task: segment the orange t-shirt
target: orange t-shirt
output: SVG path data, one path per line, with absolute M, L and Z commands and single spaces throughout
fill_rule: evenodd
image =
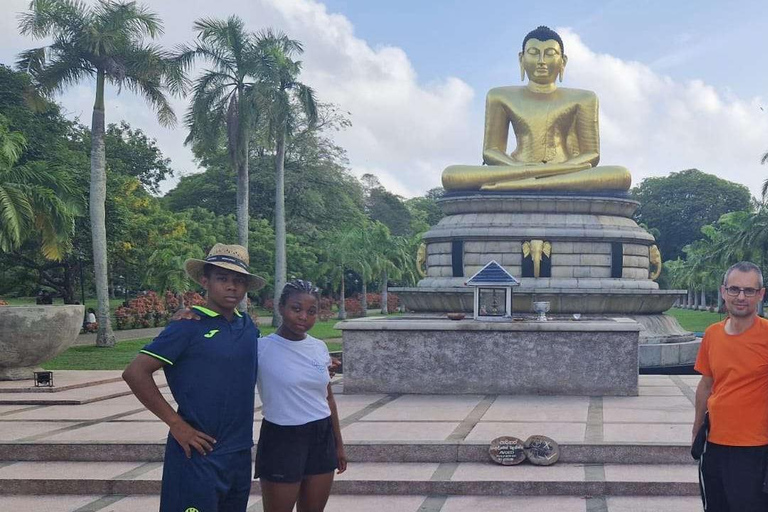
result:
M 711 423 L 709 439 L 713 443 L 731 446 L 753 446 L 768 445 L 768 320 L 757 317 L 753 325 L 741 335 L 730 335 L 725 332 L 725 321 L 710 326 L 705 332 L 696 361 L 695 370 L 714 379 L 712 391 L 707 404 Z

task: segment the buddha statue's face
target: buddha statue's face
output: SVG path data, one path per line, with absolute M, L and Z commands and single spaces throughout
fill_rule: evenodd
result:
M 526 42 L 524 51 L 519 54 L 521 68 L 525 71 L 530 81 L 543 85 L 554 83 L 558 75 L 564 68 L 568 58 L 562 54 L 560 46 L 556 40 L 550 39 L 545 41 L 541 41 L 532 38 Z

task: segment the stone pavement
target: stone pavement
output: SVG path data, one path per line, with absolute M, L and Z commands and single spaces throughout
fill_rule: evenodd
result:
M 386 508 L 394 512 L 515 511 L 601 512 L 638 511 L 700 511 L 696 468 L 688 453 L 696 376 L 640 376 L 640 397 L 549 397 L 478 395 L 352 395 L 343 393 L 343 377 L 336 377 L 335 384 L 343 434 L 350 460 L 349 471 L 338 477 L 327 511 L 376 511 Z M 119 379 L 119 372 L 56 372 L 57 392 L 31 390 L 18 383 L 0 383 L 0 510 L 27 511 L 132 511 L 157 510 L 166 427 L 143 408 Z M 488 462 L 488 441 L 504 434 L 526 439 L 531 434 L 544 434 L 561 443 L 561 462 L 546 469 L 525 464 L 506 468 Z M 254 483 L 249 511 L 260 511 L 258 482 Z M 262 418 L 258 398 L 254 422 L 257 433 Z M 167 386 L 161 389 L 171 399 Z M 160 374 L 157 384 L 165 386 Z

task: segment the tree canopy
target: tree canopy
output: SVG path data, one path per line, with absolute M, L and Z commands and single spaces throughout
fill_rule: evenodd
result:
M 667 176 L 647 178 L 631 190 L 632 198 L 640 202 L 640 206 L 635 216 L 638 223 L 644 224 L 649 228 L 658 230 L 659 234 L 657 242 L 665 260 L 671 260 L 684 256 L 683 247 L 702 237 L 701 228 L 706 225 L 714 223 L 725 213 L 751 209 L 751 195 L 746 186 L 728 181 L 713 175 L 704 173 L 696 169 L 690 169 L 679 172 L 674 172 Z

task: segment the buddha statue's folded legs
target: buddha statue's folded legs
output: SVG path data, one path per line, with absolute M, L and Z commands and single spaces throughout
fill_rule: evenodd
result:
M 619 166 L 601 166 L 593 168 L 587 164 L 569 168 L 549 169 L 545 166 L 528 165 L 512 166 L 478 166 L 456 165 L 446 168 L 442 176 L 443 187 L 448 191 L 466 190 L 521 191 L 556 190 L 599 190 L 628 191 L 631 185 L 631 174 L 626 168 Z
M 551 176 L 502 181 L 492 184 L 482 185 L 481 190 L 507 191 L 526 190 L 536 191 L 551 190 L 589 191 L 597 190 L 612 191 L 628 191 L 631 185 L 631 175 L 628 169 L 620 166 L 600 166 L 598 167 L 570 173 Z

